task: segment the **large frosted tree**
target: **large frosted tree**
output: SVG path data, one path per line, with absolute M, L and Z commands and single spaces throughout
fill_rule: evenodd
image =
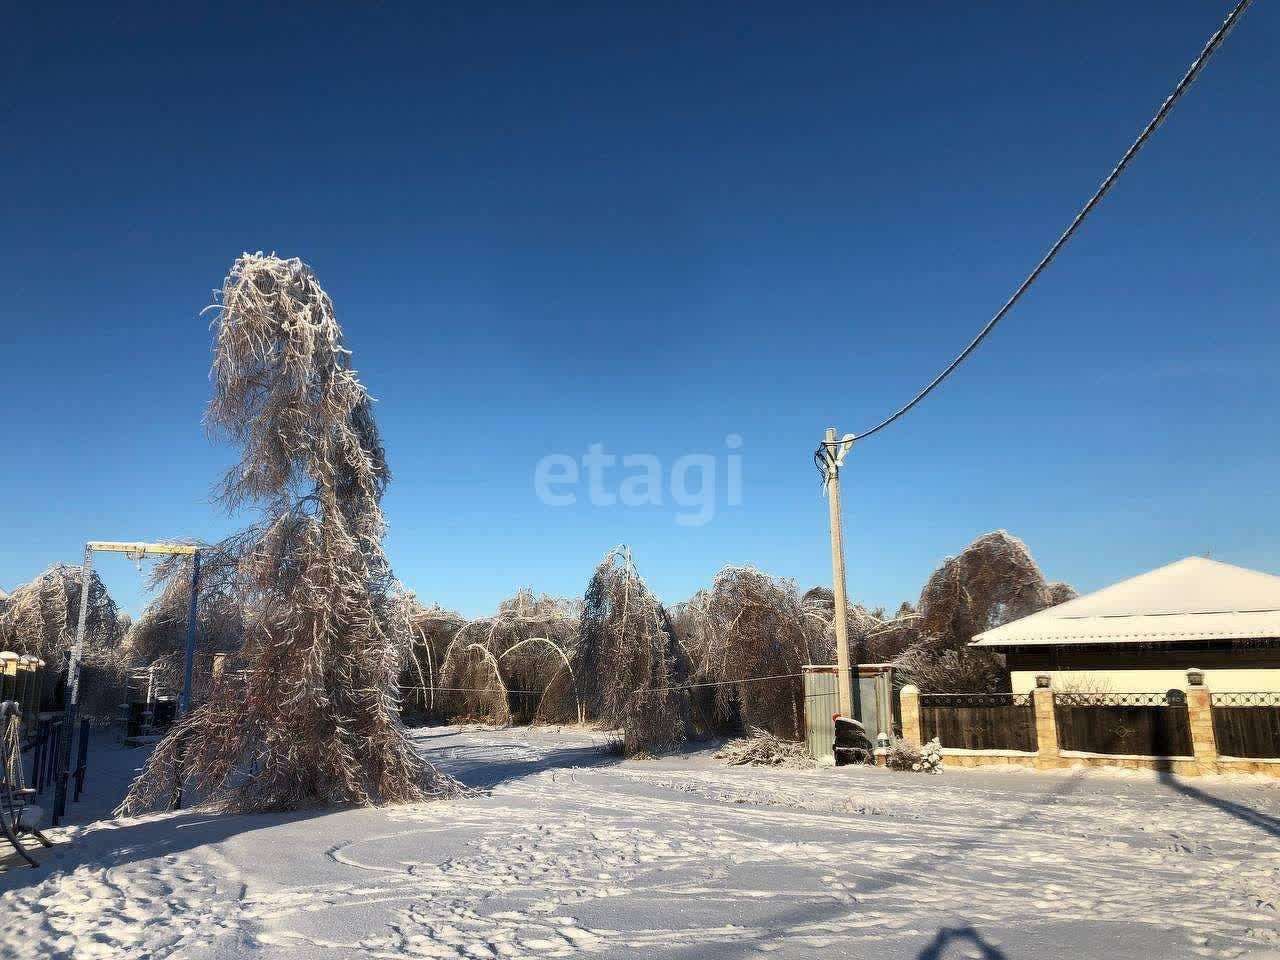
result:
M 131 813 L 165 802 L 179 779 L 193 787 L 211 805 L 246 810 L 287 808 L 320 802 L 371 804 L 415 801 L 448 793 L 457 786 L 418 758 L 399 724 L 396 695 L 400 651 L 407 646 L 407 625 L 382 543 L 385 525 L 380 502 L 390 476 L 369 395 L 355 373 L 332 302 L 308 267 L 299 260 L 247 254 L 237 259 L 223 285 L 216 319 L 215 392 L 205 417 L 211 432 L 241 447 L 241 459 L 219 485 L 219 496 L 231 508 L 254 505 L 263 510 L 261 520 L 241 538 L 234 585 L 243 611 L 244 643 L 208 699 L 162 741 L 121 806 Z
M 589 715 L 623 731 L 623 748 L 628 755 L 668 749 L 685 735 L 684 714 L 675 689 L 687 672 L 679 652 L 667 614 L 635 570 L 629 550 L 621 546 L 608 554 L 596 569 L 585 593 L 574 671 L 583 684 Z

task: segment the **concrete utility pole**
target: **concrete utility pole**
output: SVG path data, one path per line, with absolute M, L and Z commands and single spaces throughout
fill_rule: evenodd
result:
M 837 652 L 839 712 L 843 716 L 860 719 L 854 711 L 853 672 L 857 665 L 851 663 L 848 635 L 845 562 L 842 527 L 839 470 L 845 452 L 852 447 L 852 438 L 837 444 L 835 427 L 829 427 L 826 432 L 823 448 L 827 489 L 833 574 L 834 618 Z

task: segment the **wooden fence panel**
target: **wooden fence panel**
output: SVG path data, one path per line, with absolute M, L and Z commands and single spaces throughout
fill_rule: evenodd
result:
M 921 736 L 926 741 L 936 737 L 944 748 L 977 750 L 1002 749 L 1035 752 L 1037 748 L 1034 712 L 1029 695 L 997 694 L 926 695 L 920 697 Z
M 1214 732 L 1218 753 L 1223 756 L 1260 759 L 1280 758 L 1280 693 L 1225 693 L 1211 695 Z
M 1055 714 L 1060 750 L 1108 754 L 1171 757 L 1186 757 L 1194 754 L 1188 713 L 1184 697 L 1161 694 L 1055 694 Z

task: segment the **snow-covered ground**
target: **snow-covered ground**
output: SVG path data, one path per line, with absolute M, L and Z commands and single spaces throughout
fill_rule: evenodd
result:
M 574 731 L 435 728 L 416 732 L 423 753 L 484 793 L 474 798 L 418 806 L 251 816 L 213 816 L 190 812 L 75 827 L 37 871 L 13 866 L 0 877 L 0 956 L 7 958 L 318 958 L 488 957 L 883 958 L 1280 957 L 1280 786 L 1258 782 L 1085 774 L 950 770 L 937 777 L 848 768 L 804 771 L 724 767 L 702 750 L 660 760 L 619 761 L 602 751 L 603 735 Z M 142 754 L 99 751 L 95 794 L 117 796 Z

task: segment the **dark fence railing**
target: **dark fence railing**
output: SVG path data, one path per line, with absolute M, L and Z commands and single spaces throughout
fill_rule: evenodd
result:
M 1169 757 L 1193 755 L 1194 751 L 1185 696 L 1180 690 L 1167 693 L 1054 693 L 1054 707 L 1060 749 L 1094 753 Z
M 28 738 L 21 750 L 31 755 L 29 773 L 24 765 L 23 780 L 38 796 L 50 790 L 56 790 L 59 768 L 58 757 L 61 749 L 64 720 L 61 716 L 39 718 L 34 734 Z M 79 803 L 85 784 L 91 735 L 91 724 L 89 718 L 83 718 L 73 728 L 73 735 L 70 739 L 67 770 L 69 779 L 67 800 Z M 58 821 L 54 819 L 52 824 L 57 825 Z M 28 763 L 24 757 L 21 762 Z
M 60 742 L 63 721 L 61 717 L 42 719 L 38 721 L 35 733 L 31 738 L 26 748 L 31 752 L 31 765 L 30 774 L 25 783 L 39 794 L 54 784 L 58 746 Z
M 1001 749 L 1036 752 L 1037 744 L 1033 704 L 1030 694 L 925 694 L 920 697 L 921 736 L 926 741 L 936 737 L 943 747 L 974 750 Z
M 1215 741 L 1219 755 L 1244 758 L 1280 758 L 1280 692 L 1246 692 L 1242 693 L 1212 693 L 1211 698 Z

